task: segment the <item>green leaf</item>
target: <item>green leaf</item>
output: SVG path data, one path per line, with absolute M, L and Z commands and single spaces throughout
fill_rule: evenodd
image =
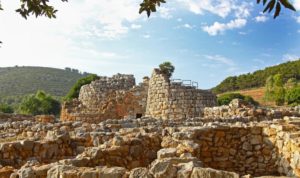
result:
M 273 1 L 270 1 L 267 5 L 263 11 L 264 13 L 269 10 L 270 11 L 271 2 Z
M 280 0 L 281 4 L 283 4 L 284 7 L 290 9 L 294 11 L 296 11 L 295 7 L 287 0 Z
M 269 10 L 269 14 L 273 9 L 275 4 L 275 0 L 271 0 L 269 4 L 270 4 Z
M 274 15 L 274 19 L 279 16 L 281 9 L 281 4 L 278 2 L 277 1 L 276 8 Z
M 265 5 L 267 1 L 268 0 L 263 0 L 263 5 Z

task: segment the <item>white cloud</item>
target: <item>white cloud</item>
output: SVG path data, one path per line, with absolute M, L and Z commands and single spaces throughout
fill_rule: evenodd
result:
M 250 16 L 251 14 L 250 12 L 252 11 L 253 3 L 251 2 L 252 3 L 246 2 L 242 2 L 239 4 L 238 5 L 237 1 L 233 1 L 236 3 L 234 3 L 232 8 L 234 12 L 236 18 L 246 18 Z
M 236 64 L 230 59 L 220 55 L 204 55 L 205 58 L 211 61 L 213 61 L 223 64 L 230 66 L 235 66 Z
M 183 25 L 183 27 L 189 29 L 193 29 L 193 26 L 187 23 Z
M 216 35 L 224 33 L 224 31 L 229 30 L 235 29 L 237 28 L 241 28 L 245 26 L 247 22 L 247 20 L 245 19 L 238 19 L 240 18 L 233 20 L 229 21 L 231 22 L 225 23 L 214 22 L 214 24 L 210 26 L 204 26 L 202 27 L 203 31 L 207 32 L 208 34 L 212 36 L 216 36 Z
M 264 15 L 259 15 L 261 16 L 257 16 L 254 18 L 256 22 L 266 22 L 268 19 L 269 18 Z
M 293 4 L 296 9 L 296 10 L 300 10 L 300 0 L 294 0 Z
M 0 28 L 0 38 L 3 43 L 0 52 L 1 66 L 27 65 L 34 66 L 46 66 L 63 68 L 67 66 L 90 72 L 99 70 L 99 66 L 113 66 L 113 61 L 122 59 L 131 55 L 126 52 L 115 51 L 115 48 L 106 48 L 98 46 L 95 42 L 97 40 L 117 39 L 129 32 L 129 30 L 140 27 L 135 23 L 143 17 L 138 14 L 138 0 L 130 0 L 122 2 L 115 0 L 82 0 L 80 1 L 73 1 L 69 3 L 56 2 L 52 4 L 58 9 L 57 19 L 49 19 L 42 17 L 39 18 L 31 17 L 27 20 L 22 19 L 14 10 L 20 5 L 17 1 L 7 1 L 1 2 L 5 9 L 5 13 L 1 13 L 0 20 L 6 25 Z M 107 71 L 112 70 L 107 67 Z
M 231 12 L 233 4 L 233 1 L 231 0 L 177 0 L 180 2 L 184 3 L 185 6 L 192 12 L 196 14 L 204 14 L 206 11 L 217 15 L 224 18 Z
M 131 28 L 134 29 L 139 29 L 143 26 L 136 24 L 131 24 Z
M 211 25 L 202 25 L 202 28 L 204 31 L 209 33 L 209 35 L 214 36 L 223 33 L 224 31 L 233 29 L 237 28 L 241 28 L 245 26 L 247 22 L 247 18 L 250 17 L 253 6 L 253 3 L 247 2 L 243 2 L 236 0 L 176 0 L 180 3 L 184 4 L 188 9 L 190 11 L 196 14 L 203 15 L 206 13 L 210 13 L 218 16 L 225 19 L 229 16 L 235 18 L 227 22 L 222 23 L 218 22 L 215 22 Z
M 265 61 L 261 59 L 257 58 L 253 59 L 253 62 L 263 64 L 265 64 Z
M 293 4 L 297 11 L 299 11 L 300 9 L 300 0 L 294 0 L 293 3 Z M 298 24 L 299 22 L 300 24 L 300 16 L 299 16 L 295 17 L 295 18 Z
M 159 7 L 158 12 L 161 18 L 168 19 L 170 19 L 174 16 L 171 15 L 172 9 L 167 7 L 161 7 L 163 6 Z
M 149 39 L 151 36 L 152 35 L 146 34 L 142 36 L 144 37 L 143 38 Z
M 227 17 L 230 13 L 234 13 L 235 17 L 240 18 L 245 18 L 249 16 L 251 11 L 252 3 L 242 2 L 235 0 L 176 0 L 181 3 L 182 3 L 192 12 L 196 14 L 202 15 L 206 12 L 208 12 L 219 16 L 223 18 Z
M 299 56 L 291 54 L 284 54 L 282 58 L 283 61 L 294 61 L 299 59 Z

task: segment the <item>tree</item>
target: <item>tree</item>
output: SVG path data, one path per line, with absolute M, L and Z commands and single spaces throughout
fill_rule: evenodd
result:
M 274 91 L 275 101 L 278 106 L 279 104 L 279 106 L 284 104 L 285 100 L 285 92 L 286 92 L 284 87 L 283 76 L 281 74 L 278 74 L 274 75 Z
M 90 84 L 91 82 L 96 80 L 100 78 L 97 75 L 93 74 L 91 74 L 86 77 L 79 79 L 73 86 L 68 93 L 65 98 L 65 100 L 69 101 L 75 98 L 78 98 L 79 97 L 79 93 L 82 86 L 85 85 Z
M 213 88 L 213 92 L 217 94 L 218 94 L 231 91 L 247 89 L 257 87 L 262 87 L 266 86 L 266 82 L 269 76 L 278 74 L 278 73 L 282 74 L 283 80 L 285 82 L 291 78 L 300 79 L 300 61 L 298 58 L 298 60 L 287 62 L 274 66 L 268 67 L 262 70 L 258 70 L 252 73 L 244 74 L 238 76 L 228 77 L 215 87 Z
M 273 101 L 274 99 L 274 80 L 273 76 L 269 76 L 266 81 L 265 88 L 265 92 L 264 99 L 267 101 Z
M 289 79 L 288 79 L 285 85 L 287 89 L 292 89 L 296 87 L 297 87 L 298 83 L 297 84 L 297 79 L 295 78 L 291 78 Z
M 283 78 L 281 74 L 277 74 L 273 76 L 269 76 L 266 82 L 266 86 L 265 99 L 268 101 L 275 101 L 276 105 L 279 106 L 284 105 L 285 101 L 285 94 L 286 92 L 284 86 Z
M 22 114 L 29 114 L 34 115 L 45 114 L 49 114 L 58 115 L 60 111 L 60 102 L 52 98 L 52 96 L 42 91 L 37 91 L 37 93 L 32 95 L 29 95 L 23 99 L 20 105 L 20 107 L 19 109 Z
M 286 96 L 285 100 L 286 99 L 287 104 L 292 105 L 299 105 L 300 103 L 300 87 L 295 87 L 293 88 L 287 92 Z
M 175 68 L 172 64 L 171 62 L 165 62 L 159 65 L 159 67 L 161 72 L 166 75 L 170 78 L 172 75 L 175 69 Z

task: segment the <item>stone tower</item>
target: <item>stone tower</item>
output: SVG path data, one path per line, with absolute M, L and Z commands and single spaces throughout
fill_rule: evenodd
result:
M 146 116 L 157 118 L 168 119 L 179 119 L 197 117 L 201 116 L 205 107 L 210 107 L 216 105 L 216 96 L 212 93 L 210 91 L 197 89 L 196 87 L 190 86 L 186 86 L 179 82 L 171 82 L 167 76 L 161 73 L 159 69 L 154 69 L 149 84 L 147 103 L 146 112 Z

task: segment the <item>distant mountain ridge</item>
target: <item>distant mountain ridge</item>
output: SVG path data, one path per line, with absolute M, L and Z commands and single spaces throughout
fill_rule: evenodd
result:
M 85 72 L 83 74 L 76 69 L 67 68 L 63 69 L 52 68 L 46 67 L 29 67 L 25 66 L 21 67 L 15 66 L 17 67 L 8 67 L 0 68 L 0 99 L 9 97 L 22 96 L 34 93 L 38 90 L 42 90 L 52 95 L 57 97 L 61 97 L 65 96 L 70 89 L 75 83 L 79 79 L 89 74 Z
M 297 59 L 299 60 L 286 62 L 281 64 L 269 67 L 266 68 L 262 70 L 258 70 L 252 73 L 245 74 L 237 76 L 233 76 L 229 77 L 224 80 L 218 85 L 212 89 L 213 92 L 217 94 L 233 91 L 261 87 L 265 85 L 266 80 L 270 75 L 281 74 L 282 74 L 283 78 L 285 82 L 290 78 L 296 78 L 299 82 L 300 78 L 300 59 Z

